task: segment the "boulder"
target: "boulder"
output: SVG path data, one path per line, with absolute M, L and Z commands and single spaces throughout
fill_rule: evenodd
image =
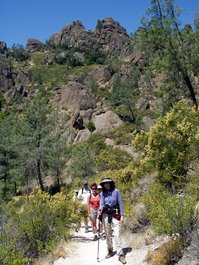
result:
M 145 205 L 142 203 L 138 203 L 134 208 L 134 210 L 132 216 L 126 220 L 125 225 L 130 231 L 134 233 L 137 232 L 144 230 L 147 225 L 148 225 L 149 221 L 148 217 L 147 216 L 147 211 Z
M 85 130 L 80 130 L 77 135 L 74 141 L 75 142 L 85 141 L 88 140 L 89 136 L 90 138 L 91 132 L 87 129 L 83 129 Z
M 194 228 L 190 235 L 191 241 L 190 243 L 185 250 L 182 257 L 178 263 L 176 264 L 179 265 L 198 265 L 199 263 L 198 247 L 199 245 L 199 202 L 198 202 L 195 209 L 194 216 Z
M 109 67 L 107 66 L 100 66 L 95 68 L 91 71 L 89 76 L 88 79 L 93 80 L 93 79 L 99 84 L 104 84 L 109 81 L 110 81 L 111 77 L 111 73 Z
M 32 52 L 36 52 L 42 50 L 43 46 L 43 43 L 36 39 L 31 38 L 30 40 L 29 38 L 26 44 L 26 47 L 28 51 Z
M 112 111 L 108 111 L 106 112 L 98 115 L 94 115 L 92 118 L 92 120 L 96 129 L 95 132 L 104 133 L 108 132 L 114 129 L 118 128 L 123 125 L 123 123 L 117 114 Z
M 81 110 L 80 113 L 81 117 L 82 116 L 84 123 L 88 123 L 90 120 L 94 111 L 93 109 L 90 109 L 86 110 Z
M 83 110 L 94 109 L 96 105 L 96 101 L 94 96 L 85 90 L 83 85 L 77 82 L 70 82 L 66 85 L 68 86 L 63 86 L 61 90 L 61 105 L 62 109 L 66 110 L 70 110 L 73 111 L 78 109 Z
M 147 116 L 143 117 L 143 127 L 145 131 L 148 131 L 153 125 L 154 127 L 155 121 L 154 120 Z

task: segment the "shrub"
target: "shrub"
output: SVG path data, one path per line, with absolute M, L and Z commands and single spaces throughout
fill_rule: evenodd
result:
M 105 148 L 101 150 L 99 154 L 96 158 L 96 162 L 97 166 L 100 171 L 111 169 L 111 170 L 116 169 L 120 169 L 126 167 L 131 160 L 132 160 L 130 156 L 124 151 L 121 150 L 117 148 L 114 148 L 110 146 L 106 146 Z
M 18 61 L 24 61 L 30 58 L 30 54 L 27 50 L 22 47 L 24 46 L 17 44 L 16 46 L 15 43 L 12 47 L 12 54 L 14 58 Z
M 173 190 L 184 187 L 188 181 L 187 176 L 189 165 L 193 159 L 198 157 L 197 147 L 199 143 L 199 133 L 198 129 L 199 123 L 199 118 L 198 111 L 194 108 L 190 108 L 190 102 L 182 101 L 177 103 L 171 111 L 164 117 L 159 120 L 156 125 L 151 128 L 148 132 L 142 132 L 138 134 L 133 142 L 134 148 L 142 150 L 143 159 L 142 161 L 142 165 L 147 166 L 153 170 L 157 170 L 159 182 L 164 184 L 169 189 Z
M 194 211 L 194 207 L 196 203 L 196 197 L 188 194 L 184 195 L 175 195 L 167 191 L 164 187 L 159 184 L 155 183 L 152 187 L 149 193 L 144 196 L 144 201 L 147 207 L 148 216 L 152 223 L 154 227 L 154 229 L 157 233 L 161 234 L 165 233 L 171 235 L 177 233 L 184 235 L 189 228 L 191 228 L 191 224 L 193 216 Z
M 87 65 L 96 63 L 97 64 L 104 64 L 106 59 L 106 54 L 98 49 L 91 49 L 85 53 L 85 61 Z
M 95 131 L 96 128 L 95 127 L 94 123 L 91 121 L 89 121 L 87 125 L 88 130 L 91 132 Z
M 15 264 L 24 264 L 27 259 L 31 259 L 36 257 L 40 254 L 52 249 L 61 238 L 67 239 L 69 231 L 68 226 L 74 223 L 79 222 L 79 218 L 76 213 L 77 207 L 71 200 L 71 195 L 66 195 L 63 193 L 59 193 L 53 196 L 51 196 L 46 193 L 36 190 L 29 198 L 27 202 L 25 198 L 13 199 L 7 206 L 7 218 L 0 233 L 0 260 L 2 265 Z

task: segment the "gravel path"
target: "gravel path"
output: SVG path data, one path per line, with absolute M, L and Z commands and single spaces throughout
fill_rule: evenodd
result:
M 78 233 L 74 233 L 72 241 L 69 245 L 70 247 L 67 254 L 65 258 L 62 257 L 54 261 L 53 265 L 96 265 L 94 264 L 103 265 L 122 265 L 118 260 L 118 256 L 115 254 L 111 259 L 105 259 L 105 255 L 107 254 L 106 240 L 100 239 L 100 248 L 99 263 L 97 260 L 97 253 L 98 241 L 92 241 L 93 235 L 91 231 L 89 233 L 85 233 L 82 227 Z M 138 248 L 134 248 L 132 241 L 133 240 L 129 240 L 128 235 L 126 235 L 122 238 L 124 239 L 123 245 L 126 252 L 126 256 L 127 264 L 140 265 L 144 265 L 148 264 L 144 262 L 145 257 L 149 249 L 151 249 L 153 245 L 147 246 L 143 246 Z

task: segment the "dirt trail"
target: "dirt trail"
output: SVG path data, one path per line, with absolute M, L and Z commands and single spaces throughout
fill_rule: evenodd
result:
M 80 265 L 78 264 L 85 265 L 113 265 L 111 264 L 118 265 L 122 265 L 118 260 L 118 256 L 115 254 L 112 258 L 108 259 L 104 258 L 107 252 L 106 240 L 100 239 L 99 245 L 100 243 L 100 248 L 99 263 L 97 260 L 97 253 L 98 241 L 93 241 L 93 235 L 91 231 L 89 233 L 85 233 L 82 227 L 79 232 L 73 234 L 73 238 L 71 243 L 69 243 L 69 247 L 65 258 L 61 257 L 53 262 L 53 265 Z M 126 256 L 127 264 L 138 265 L 146 265 L 147 263 L 143 262 L 149 249 L 154 249 L 158 244 L 153 244 L 147 246 L 143 243 L 144 239 L 143 235 L 135 234 L 132 238 L 132 234 L 124 234 L 123 239 L 123 247 L 126 252 Z

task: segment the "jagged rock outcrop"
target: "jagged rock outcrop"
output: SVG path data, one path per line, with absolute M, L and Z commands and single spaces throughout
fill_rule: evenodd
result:
M 89 49 L 93 49 L 98 47 L 98 45 L 97 40 L 93 37 L 93 33 L 92 32 L 85 29 L 82 23 L 78 20 L 72 23 L 72 24 L 64 26 L 60 33 L 55 34 L 49 39 L 49 43 L 52 45 L 61 45 L 66 44 L 70 46 L 74 46 L 80 48 L 81 51 L 85 51 Z
M 105 50 L 105 51 L 109 50 L 110 51 L 120 50 L 123 46 L 125 42 L 129 37 L 126 30 L 116 21 L 112 18 L 110 17 L 108 17 L 102 20 L 98 20 L 97 27 L 96 25 L 96 29 L 94 32 L 94 36 L 98 39 L 101 49 Z
M 7 63 L 1 62 L 0 65 L 0 91 L 5 92 L 7 91 L 14 86 L 15 82 L 14 81 L 14 76 L 15 78 L 16 74 L 14 74 L 11 66 Z
M 7 99 L 11 99 L 15 97 L 17 94 L 23 97 L 27 97 L 28 95 L 28 90 L 26 89 L 30 81 L 30 78 L 28 74 L 23 71 L 19 71 L 19 72 L 13 70 L 11 66 L 8 64 L 2 62 L 1 64 L 0 62 L 0 92 L 1 90 L 4 94 L 4 97 Z
M 50 45 L 55 45 L 55 46 L 64 44 L 72 47 L 73 46 L 78 47 L 82 51 L 86 51 L 92 49 L 100 49 L 106 51 L 114 51 L 122 48 L 125 42 L 129 37 L 125 29 L 116 21 L 109 17 L 102 20 L 98 20 L 98 22 L 95 31 L 86 30 L 82 23 L 78 20 L 69 25 L 63 27 L 60 33 L 56 33 L 51 36 L 48 41 Z
M 43 46 L 43 43 L 36 39 L 31 38 L 30 40 L 29 38 L 26 44 L 26 47 L 28 51 L 32 52 L 36 52 L 42 50 Z
M 7 50 L 7 46 L 5 42 L 4 41 L 0 41 L 0 52 L 5 52 L 3 51 Z
M 62 109 L 69 110 L 73 111 L 79 109 L 79 110 L 83 110 L 94 109 L 96 105 L 96 101 L 94 96 L 88 92 L 86 90 L 83 85 L 77 82 L 70 82 L 66 85 L 68 86 L 63 86 L 60 93 L 61 103 L 61 105 Z

